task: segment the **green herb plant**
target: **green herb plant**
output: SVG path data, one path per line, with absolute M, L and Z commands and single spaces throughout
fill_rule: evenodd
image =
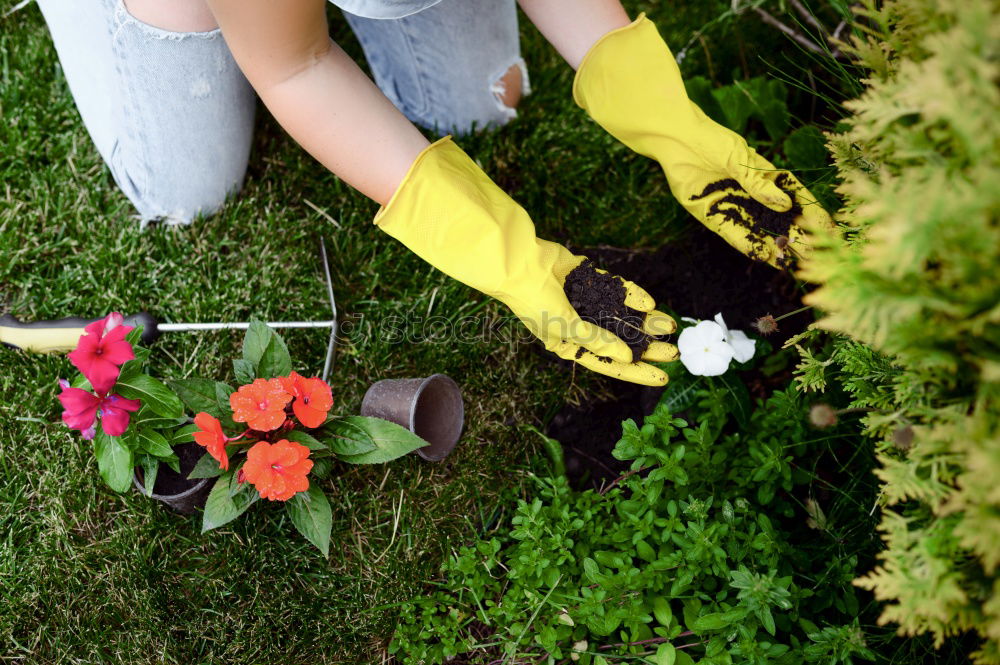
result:
M 443 565 L 441 589 L 404 604 L 391 651 L 407 665 L 442 663 L 462 653 L 472 662 L 607 665 L 611 663 L 650 663 L 655 665 L 841 663 L 875 659 L 858 620 L 859 600 L 849 582 L 856 574 L 857 559 L 846 533 L 855 526 L 838 525 L 841 501 L 826 497 L 830 517 L 815 521 L 823 511 L 808 494 L 818 482 L 814 464 L 843 434 L 816 437 L 808 422 L 808 407 L 796 387 L 777 392 L 751 412 L 742 410 L 751 400 L 732 396 L 733 386 L 746 390 L 733 373 L 716 380 L 685 376 L 680 367 L 670 375 L 680 377 L 641 426 L 628 419 L 613 456 L 632 462 L 630 470 L 601 491 L 573 492 L 563 477 L 534 477 L 535 495 L 520 500 L 510 525 L 460 549 Z M 673 415 L 683 408 L 688 420 Z M 825 555 L 816 556 L 818 543 Z

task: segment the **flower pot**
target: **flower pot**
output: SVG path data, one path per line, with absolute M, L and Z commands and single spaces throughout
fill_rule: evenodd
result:
M 180 459 L 180 468 L 182 473 L 178 474 L 162 462 L 158 471 L 151 498 L 163 502 L 178 513 L 187 515 L 194 513 L 196 509 L 203 507 L 210 491 L 214 479 L 187 480 L 187 476 L 204 453 L 205 449 L 192 441 L 175 447 L 174 450 Z M 145 495 L 142 468 L 135 467 L 133 480 L 136 488 Z
M 361 408 L 361 415 L 379 417 L 401 425 L 430 444 L 417 450 L 416 454 L 429 461 L 440 461 L 448 455 L 459 440 L 464 423 L 464 405 L 459 387 L 451 378 L 443 374 L 435 374 L 425 378 L 381 380 L 373 384 L 365 394 Z

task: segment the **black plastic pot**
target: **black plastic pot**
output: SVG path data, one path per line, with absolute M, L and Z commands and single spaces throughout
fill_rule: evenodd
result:
M 162 502 L 178 513 L 187 515 L 204 506 L 211 488 L 214 479 L 198 479 L 188 488 L 178 493 L 172 494 L 159 494 L 154 491 L 149 497 Z M 142 469 L 136 466 L 133 479 L 134 485 L 145 497 Z M 196 454 L 194 458 L 196 461 L 205 450 L 196 443 L 190 442 L 175 447 L 175 451 L 188 447 L 193 447 Z M 173 472 L 168 466 L 161 464 L 159 473 Z M 184 474 L 190 473 L 191 469 L 186 469 L 182 463 L 181 469 Z
M 464 405 L 459 387 L 451 378 L 443 374 L 435 374 L 425 378 L 384 380 L 374 383 L 365 394 L 361 408 L 361 415 L 379 417 L 401 425 L 428 442 L 428 446 L 419 449 L 415 452 L 427 461 L 440 461 L 448 455 L 459 440 L 464 424 Z

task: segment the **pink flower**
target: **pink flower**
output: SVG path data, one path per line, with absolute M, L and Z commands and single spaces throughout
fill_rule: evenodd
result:
M 96 419 L 100 418 L 104 432 L 110 436 L 120 436 L 127 430 L 130 420 L 129 413 L 138 410 L 141 404 L 139 400 L 131 400 L 112 394 L 103 397 L 70 385 L 66 380 L 60 379 L 62 391 L 58 398 L 64 407 L 62 417 L 67 426 L 81 431 L 83 438 L 88 440 L 93 439 L 96 433 Z
M 124 325 L 121 313 L 113 312 L 105 318 L 94 322 L 84 328 L 85 334 L 80 337 L 77 348 L 68 354 L 71 361 L 89 381 L 98 395 L 107 395 L 115 383 L 119 375 L 119 366 L 135 357 L 132 346 L 124 339 L 133 327 Z

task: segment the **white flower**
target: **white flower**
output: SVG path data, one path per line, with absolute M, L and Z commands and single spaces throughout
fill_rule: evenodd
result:
M 725 341 L 733 347 L 735 360 L 741 363 L 746 362 L 753 358 L 755 351 L 755 340 L 749 339 L 747 335 L 741 330 L 728 330 L 720 312 L 715 318 L 716 323 L 725 331 L 724 335 Z
M 723 374 L 728 368 L 730 362 L 734 356 L 734 349 L 725 340 L 724 328 L 711 321 L 701 321 L 697 325 L 686 328 L 680 334 L 677 344 L 682 364 L 693 374 L 703 376 L 715 376 Z
M 679 336 L 677 344 L 682 364 L 694 375 L 705 376 L 717 376 L 725 373 L 734 357 L 738 362 L 746 362 L 753 357 L 755 350 L 755 340 L 750 340 L 743 331 L 728 329 L 721 314 L 716 314 L 715 321 L 700 321 L 696 325 L 684 329 Z

